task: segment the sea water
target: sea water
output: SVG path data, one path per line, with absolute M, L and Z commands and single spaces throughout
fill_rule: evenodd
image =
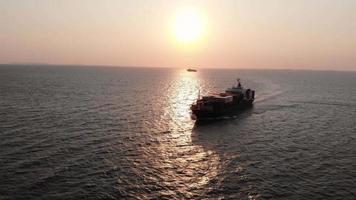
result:
M 0 199 L 223 199 L 356 199 L 356 72 L 272 70 L 254 70 L 200 69 L 194 74 L 181 69 L 114 67 L 47 66 L 27 66 L 1 65 L 0 73 Z M 202 124 L 196 124 L 190 117 L 190 105 L 201 95 L 222 91 L 235 84 L 236 78 L 240 78 L 243 86 L 256 90 L 256 100 L 252 108 L 236 115 Z

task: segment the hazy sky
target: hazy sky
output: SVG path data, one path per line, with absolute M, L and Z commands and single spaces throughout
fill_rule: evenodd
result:
M 0 0 L 0 63 L 38 63 L 136 66 L 177 67 L 195 66 L 202 67 L 274 68 L 344 69 L 356 70 L 356 0 L 215 0 L 190 1 L 178 0 L 69 0 Z M 182 44 L 171 34 L 173 19 L 185 8 L 192 8 L 200 13 L 204 22 L 204 32 L 199 40 L 193 44 Z

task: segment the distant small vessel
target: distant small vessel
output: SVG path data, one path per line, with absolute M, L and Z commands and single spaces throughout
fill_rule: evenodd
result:
M 197 72 L 197 70 L 196 69 L 188 68 L 187 71 L 190 72 Z
M 191 106 L 192 115 L 192 119 L 201 120 L 221 117 L 244 109 L 252 106 L 254 99 L 255 95 L 255 91 L 250 89 L 246 89 L 242 87 L 239 79 L 237 79 L 237 85 L 227 89 L 224 93 L 216 94 L 200 97 Z

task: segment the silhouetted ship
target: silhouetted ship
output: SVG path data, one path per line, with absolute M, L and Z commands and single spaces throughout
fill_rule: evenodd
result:
M 197 72 L 197 70 L 195 69 L 188 68 L 187 71 L 190 72 Z
M 224 116 L 235 113 L 238 111 L 251 107 L 254 101 L 255 91 L 250 89 L 246 89 L 242 87 L 240 82 L 238 78 L 237 85 L 231 88 L 229 88 L 223 93 L 204 96 L 201 98 L 199 97 L 195 103 L 191 105 L 192 119 L 199 120 L 207 119 L 216 118 Z

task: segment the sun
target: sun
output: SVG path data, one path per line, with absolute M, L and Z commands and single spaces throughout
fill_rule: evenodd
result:
M 196 10 L 192 9 L 187 9 L 180 12 L 176 15 L 173 23 L 172 32 L 174 36 L 179 42 L 186 43 L 191 43 L 201 39 L 202 36 L 204 31 L 204 20 L 201 13 Z

